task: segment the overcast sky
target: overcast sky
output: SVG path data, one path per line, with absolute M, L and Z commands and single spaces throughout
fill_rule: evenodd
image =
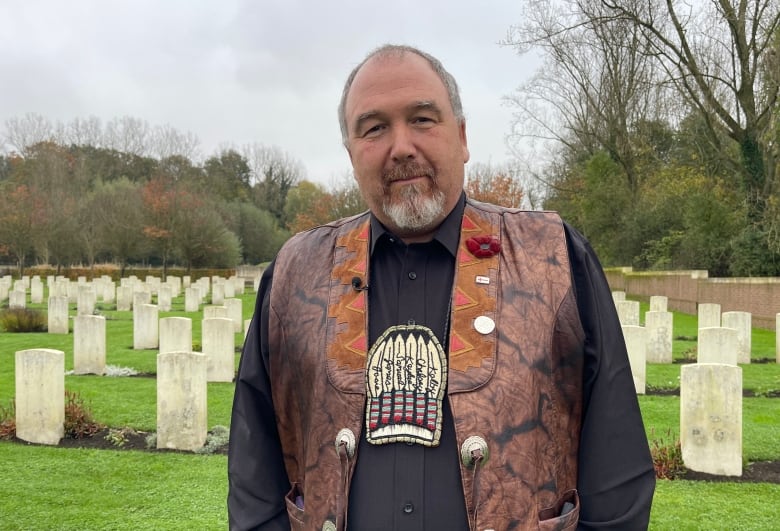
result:
M 194 133 L 200 140 L 201 152 L 207 157 L 226 144 L 238 146 L 255 143 L 278 147 L 304 164 L 309 179 L 327 184 L 349 173 L 349 161 L 341 144 L 336 109 L 343 83 L 349 71 L 372 49 L 386 42 L 413 44 L 437 56 L 460 83 L 472 162 L 500 164 L 508 158 L 504 137 L 508 132 L 512 112 L 501 100 L 532 74 L 533 65 L 510 48 L 498 44 L 522 17 L 518 0 L 398 0 L 383 2 L 344 0 L 214 0 L 1 0 L 0 5 L 0 124 L 31 111 L 56 122 L 96 116 L 104 122 L 125 116 L 146 120 L 151 126 L 169 124 L 180 131 Z

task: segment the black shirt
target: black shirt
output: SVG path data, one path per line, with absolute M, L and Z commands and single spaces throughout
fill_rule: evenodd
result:
M 578 489 L 581 502 L 580 528 L 646 529 L 655 482 L 653 469 L 621 331 L 610 291 L 594 253 L 582 236 L 566 225 L 565 229 L 580 315 L 586 335 L 583 396 L 583 419 L 580 449 Z M 468 530 L 468 525 L 460 477 L 459 458 L 451 413 L 446 398 L 441 443 L 437 448 L 405 443 L 374 445 L 361 438 L 349 501 L 349 528 L 362 531 L 383 530 Z M 232 529 L 289 529 L 283 498 L 289 486 L 282 462 L 271 403 L 268 376 L 267 309 L 273 273 L 273 264 L 264 274 L 253 319 L 244 348 L 238 376 L 231 429 L 229 460 L 230 492 L 227 498 Z M 415 324 L 428 326 L 446 349 L 447 321 L 465 195 L 429 242 L 407 245 L 387 231 L 372 215 L 369 292 L 369 339 L 371 345 L 390 325 Z

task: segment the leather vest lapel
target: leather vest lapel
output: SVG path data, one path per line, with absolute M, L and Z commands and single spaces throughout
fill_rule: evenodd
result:
M 469 239 L 493 238 L 500 245 L 500 218 L 499 214 L 477 211 L 467 202 L 462 221 L 452 299 L 452 312 L 450 320 L 448 394 L 472 390 L 486 383 L 492 375 L 495 368 L 498 323 L 497 298 L 499 280 L 500 251 L 489 256 L 477 257 L 468 248 Z M 495 324 L 489 333 L 481 333 L 475 329 L 475 319 L 479 317 L 487 317 Z

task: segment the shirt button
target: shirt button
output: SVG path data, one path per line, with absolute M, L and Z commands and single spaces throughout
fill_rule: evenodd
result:
M 412 272 L 409 273 L 408 276 L 411 280 L 415 280 L 417 277 L 416 273 L 412 271 Z
M 403 507 L 403 512 L 407 514 L 409 514 L 413 512 L 414 510 L 414 506 L 412 503 L 408 502 Z

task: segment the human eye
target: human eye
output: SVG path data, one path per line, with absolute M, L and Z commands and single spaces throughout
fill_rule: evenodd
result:
M 371 137 L 376 136 L 381 133 L 384 129 L 384 124 L 380 123 L 369 123 L 363 128 L 362 137 Z
M 425 114 L 421 114 L 413 117 L 411 122 L 415 125 L 423 127 L 429 127 L 435 124 L 435 120 L 432 116 Z

